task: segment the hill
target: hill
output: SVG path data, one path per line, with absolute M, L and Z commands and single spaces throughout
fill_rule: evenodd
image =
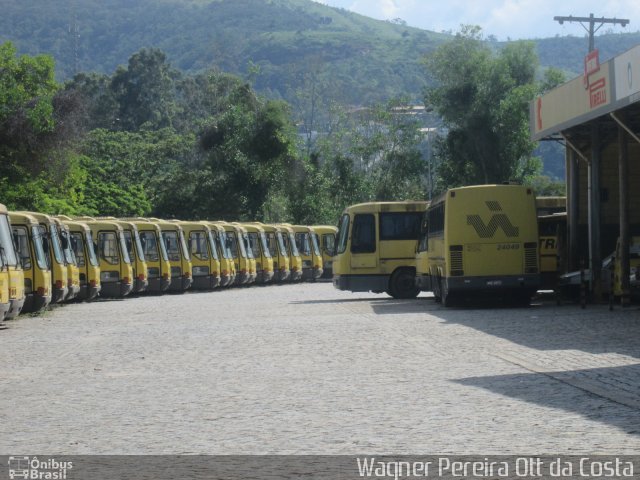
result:
M 0 41 L 12 40 L 22 54 L 50 53 L 56 61 L 56 75 L 59 80 L 69 79 L 76 71 L 94 71 L 110 74 L 143 46 L 161 48 L 176 68 L 190 73 L 214 67 L 252 79 L 256 89 L 276 98 L 291 100 L 304 89 L 314 88 L 319 81 L 329 90 L 333 100 L 347 104 L 365 104 L 405 93 L 418 103 L 427 78 L 420 59 L 451 36 L 414 28 L 402 24 L 376 20 L 341 9 L 332 8 L 309 0 L 49 0 L 45 2 L 5 0 L 0 18 Z M 558 37 L 535 40 L 542 66 L 556 66 L 572 76 L 581 73 L 587 38 L 576 36 Z M 598 35 L 596 43 L 601 51 L 601 59 L 606 60 L 640 42 L 640 33 Z M 495 42 L 496 49 L 504 44 Z
M 418 97 L 425 80 L 419 59 L 449 37 L 444 35 L 373 19 L 306 0 L 51 0 L 44 2 L 5 0 L 0 21 L 0 41 L 12 40 L 22 54 L 51 53 L 56 60 L 58 80 L 70 78 L 75 71 L 96 71 L 109 74 L 142 47 L 156 47 L 165 51 L 174 66 L 184 71 L 191 72 L 213 67 L 253 78 L 256 88 L 275 97 L 289 98 L 304 82 L 309 72 L 330 79 L 335 98 L 350 103 L 367 103 L 409 91 Z

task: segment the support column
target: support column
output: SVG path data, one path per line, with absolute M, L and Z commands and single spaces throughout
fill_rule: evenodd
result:
M 623 306 L 627 306 L 629 302 L 630 284 L 630 271 L 629 250 L 630 246 L 629 223 L 629 214 L 628 216 L 629 202 L 628 179 L 629 174 L 628 151 L 628 136 L 625 130 L 622 126 L 618 126 L 618 145 L 619 155 L 618 159 L 619 179 L 619 228 L 620 244 L 621 288 L 622 292 L 621 303 Z
M 591 273 L 591 283 L 590 287 L 593 301 L 600 302 L 602 298 L 602 293 L 601 276 L 602 264 L 600 244 L 600 201 L 601 183 L 600 172 L 601 156 L 600 135 L 599 126 L 596 119 L 591 123 L 591 161 L 588 168 L 589 186 L 589 258 L 590 256 L 589 266 Z
M 572 148 L 566 147 L 567 177 L 567 235 L 569 251 L 568 254 L 568 263 L 567 267 L 569 272 L 578 270 L 580 267 L 580 259 L 578 258 L 579 242 L 578 234 L 580 182 L 579 181 L 579 160 L 575 151 Z

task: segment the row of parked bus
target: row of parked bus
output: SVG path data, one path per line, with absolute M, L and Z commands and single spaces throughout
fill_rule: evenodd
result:
M 336 228 L 332 226 L 308 226 L 285 224 L 265 224 L 258 222 L 186 221 L 145 218 L 84 217 L 52 216 L 37 212 L 9 211 L 0 203 L 0 319 L 11 319 L 23 312 L 36 312 L 50 304 L 79 300 L 91 300 L 97 297 L 123 297 L 133 293 L 183 292 L 189 289 L 209 290 L 239 285 L 313 281 L 323 276 L 331 276 L 331 264 Z
M 519 185 L 482 185 L 450 189 L 431 201 L 381 202 L 352 205 L 345 210 L 339 221 L 335 255 L 333 261 L 333 285 L 341 290 L 384 292 L 396 298 L 414 298 L 421 291 L 433 292 L 435 299 L 446 306 L 466 297 L 495 295 L 526 305 L 541 285 L 540 276 L 539 239 L 535 196 L 531 188 Z

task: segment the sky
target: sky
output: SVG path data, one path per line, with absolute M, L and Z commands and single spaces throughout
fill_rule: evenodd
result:
M 486 37 L 493 35 L 499 40 L 508 40 L 540 38 L 569 35 L 584 36 L 586 32 L 580 24 L 566 22 L 562 25 L 553 20 L 553 16 L 569 16 L 588 17 L 592 13 L 597 17 L 630 19 L 630 23 L 624 29 L 619 25 L 604 24 L 597 34 L 610 30 L 617 33 L 626 31 L 635 32 L 640 30 L 640 1 L 636 0 L 555 0 L 314 0 L 330 6 L 343 8 L 370 17 L 382 20 L 402 19 L 411 26 L 438 32 L 445 31 L 458 32 L 461 24 L 479 25 Z

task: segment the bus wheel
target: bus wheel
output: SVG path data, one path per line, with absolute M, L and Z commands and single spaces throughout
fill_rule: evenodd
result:
M 436 303 L 440 303 L 441 301 L 441 279 L 439 275 L 438 275 L 433 282 L 433 291 L 434 299 Z
M 440 283 L 441 299 L 442 305 L 445 307 L 450 307 L 454 306 L 455 300 L 454 302 L 454 297 L 449 291 L 448 293 L 448 289 L 445 284 L 444 288 L 442 280 Z
M 415 276 L 410 269 L 398 269 L 391 276 L 389 284 L 389 292 L 392 297 L 399 299 L 405 299 L 414 298 L 418 295 L 420 291 L 415 284 Z

